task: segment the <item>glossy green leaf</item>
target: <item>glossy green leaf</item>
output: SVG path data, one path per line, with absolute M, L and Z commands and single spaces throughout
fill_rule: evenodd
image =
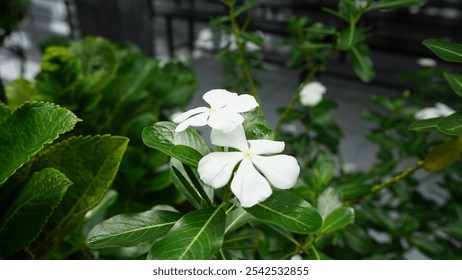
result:
M 441 229 L 448 234 L 452 237 L 453 237 L 461 241 L 462 241 L 462 228 L 460 225 L 456 224 L 452 224 L 448 226 L 445 226 L 445 227 Z
M 38 172 L 34 173 L 24 188 L 8 208 L 0 221 L 0 256 L 7 256 L 25 247 L 37 237 L 42 230 L 53 211 L 60 202 L 65 192 L 72 183 L 66 176 L 57 170 L 52 168 L 48 168 Z
M 313 233 L 318 231 L 322 225 L 322 219 L 319 213 L 307 202 L 298 196 L 287 191 L 275 191 L 269 198 L 262 202 L 258 203 L 254 206 L 249 208 L 245 208 L 245 210 L 257 218 L 263 221 L 275 224 L 291 232 L 298 233 Z
M 87 37 L 83 39 L 72 43 L 69 50 L 74 56 L 80 60 L 81 64 L 82 73 L 84 76 L 84 90 L 87 92 L 98 93 L 109 83 L 116 73 L 117 65 L 114 46 L 107 40 L 100 37 Z
M 227 213 L 226 218 L 226 222 L 225 233 L 231 232 L 232 231 L 236 229 L 250 221 L 256 219 L 241 207 L 237 207 L 237 208 Z
M 365 34 L 363 30 L 356 28 L 347 27 L 341 31 L 337 39 L 337 45 L 338 49 L 345 51 L 347 51 L 351 49 L 351 48 L 359 43 L 363 42 L 365 38 Z
M 5 86 L 5 93 L 8 105 L 11 110 L 19 106 L 28 101 L 33 101 L 35 96 L 35 91 L 33 87 L 32 83 L 25 79 L 21 78 L 12 81 Z
M 37 256 L 42 256 L 52 247 L 69 233 L 75 230 L 81 222 L 87 212 L 100 203 L 113 181 L 117 172 L 123 155 L 128 143 L 128 139 L 124 137 L 104 135 L 105 136 L 81 137 L 74 137 L 53 146 L 36 158 L 33 168 L 40 170 L 41 168 L 52 167 L 58 169 L 66 175 L 74 184 L 69 188 L 60 204 L 50 218 L 47 230 L 40 237 L 34 250 Z
M 172 177 L 172 180 L 175 186 L 186 199 L 197 209 L 204 208 L 205 202 L 197 188 L 195 188 L 193 183 L 186 172 L 184 167 L 181 162 L 177 160 L 172 158 L 170 165 L 170 173 Z
M 412 7 L 410 6 L 420 5 L 424 4 L 427 0 L 382 0 L 370 6 L 369 10 L 391 9 L 398 8 Z
M 164 238 L 154 243 L 148 255 L 148 259 L 169 260 L 209 260 L 219 251 L 223 242 L 226 217 L 222 207 L 210 208 L 193 211 L 180 218 L 170 230 Z
M 29 158 L 35 154 L 43 148 L 45 144 L 51 143 L 61 134 L 73 129 L 78 119 L 73 113 L 68 110 L 49 103 L 36 102 L 32 103 L 25 103 L 3 119 L 0 123 L 0 185 L 19 168 L 25 163 L 29 161 Z
M 460 136 L 462 135 L 462 112 L 457 112 L 447 117 L 439 119 L 437 123 L 437 126 L 438 130 L 447 135 Z
M 323 220 L 332 212 L 338 208 L 342 206 L 342 195 L 340 191 L 331 187 L 326 189 L 325 189 L 318 198 L 317 203 L 317 208 L 319 213 L 323 219 Z
M 321 233 L 326 234 L 331 233 L 338 230 L 343 228 L 354 221 L 355 216 L 354 214 L 355 212 L 353 208 L 349 207 L 342 207 L 337 209 L 330 213 L 324 221 L 323 228 L 322 226 Z
M 105 209 L 106 210 L 116 202 L 119 196 L 118 192 L 114 190 L 110 189 L 105 195 L 99 204 L 94 208 L 89 211 L 85 214 L 85 222 L 102 214 L 104 214 Z
M 94 249 L 117 246 L 128 247 L 135 246 L 142 243 L 152 241 L 166 234 L 168 231 L 182 215 L 180 213 L 160 210 L 151 210 L 139 213 L 121 214 L 108 219 L 97 225 L 89 233 L 87 239 L 87 243 L 90 248 Z
M 446 80 L 454 91 L 461 97 L 462 97 L 462 75 L 448 73 L 444 73 L 444 76 Z
M 374 78 L 375 74 L 374 66 L 372 61 L 369 55 L 369 50 L 366 44 L 360 44 L 359 45 L 353 46 L 349 52 L 352 64 L 355 72 L 358 77 L 364 82 L 369 82 Z
M 181 132 L 175 132 L 176 124 L 168 122 L 159 122 L 151 126 L 143 129 L 142 136 L 144 144 L 151 148 L 156 149 L 187 164 L 192 164 L 195 168 L 195 161 L 199 158 L 199 154 L 204 155 L 210 152 L 204 141 L 196 131 L 190 128 L 187 129 Z M 184 153 L 188 153 L 190 155 L 195 154 L 192 156 L 196 159 L 189 159 L 185 158 Z M 174 148 L 175 145 L 189 146 L 192 149 L 183 148 Z M 197 152 L 191 152 L 191 149 L 196 150 Z M 172 153 L 172 148 L 174 152 L 179 152 L 177 153 Z
M 310 179 L 311 183 L 317 190 L 321 191 L 326 187 L 333 177 L 335 172 L 335 163 L 332 158 L 325 153 L 320 153 L 317 158 L 313 168 L 312 175 Z
M 174 157 L 184 163 L 192 167 L 197 168 L 200 160 L 203 157 L 199 152 L 192 148 L 188 146 L 182 145 L 175 145 L 170 149 L 169 153 Z
M 429 118 L 431 119 L 418 120 L 412 123 L 408 128 L 409 130 L 414 131 L 420 132 L 429 131 L 433 131 L 437 130 L 437 123 L 440 118 Z
M 450 166 L 458 160 L 462 153 L 462 137 L 448 141 L 441 144 L 433 148 L 426 157 L 424 161 L 424 167 L 429 171 L 437 171 L 442 170 Z
M 423 42 L 424 45 L 430 49 L 440 58 L 446 61 L 451 62 L 455 62 L 462 63 L 462 44 L 460 44 L 452 43 L 437 39 L 428 39 Z

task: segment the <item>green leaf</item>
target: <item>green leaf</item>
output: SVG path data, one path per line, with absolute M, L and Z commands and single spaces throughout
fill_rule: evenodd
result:
M 238 228 L 248 222 L 254 220 L 254 217 L 251 215 L 241 207 L 239 207 L 227 213 L 226 219 L 226 223 L 225 232 L 226 233 L 230 232 Z
M 462 137 L 448 141 L 441 144 L 432 149 L 426 157 L 424 161 L 424 167 L 429 171 L 433 171 L 433 172 L 437 171 L 442 170 L 450 166 L 457 161 L 462 153 Z
M 437 39 L 428 39 L 423 42 L 423 44 L 434 52 L 437 56 L 443 60 L 450 62 L 455 62 L 462 63 L 462 46 L 461 44 L 451 43 L 441 40 Z
M 330 213 L 324 221 L 323 228 L 322 226 L 321 233 L 326 234 L 331 233 L 338 230 L 343 228 L 354 221 L 355 216 L 354 214 L 355 212 L 353 208 L 349 207 L 342 207 L 337 209 Z
M 357 28 L 353 28 L 350 27 L 343 29 L 340 33 L 337 39 L 337 45 L 338 49 L 345 51 L 350 50 L 351 48 L 359 43 L 363 42 L 365 38 L 365 34 L 363 30 Z
M 235 9 L 234 16 L 237 17 L 243 13 L 258 5 L 259 3 L 259 1 L 257 0 L 246 0 L 243 5 L 239 6 L 236 10 Z
M 349 52 L 353 67 L 356 74 L 363 82 L 369 82 L 374 78 L 375 74 L 374 66 L 372 61 L 369 55 L 369 50 L 366 44 L 360 44 L 359 45 L 353 46 Z
M 0 101 L 0 122 L 6 117 L 10 114 L 10 110 L 8 108 L 4 103 Z
M 211 208 L 193 211 L 180 218 L 170 230 L 164 238 L 154 243 L 148 255 L 148 259 L 156 259 L 161 260 L 165 259 L 176 260 L 209 260 L 219 251 L 223 242 L 226 217 L 222 207 Z
M 441 229 L 448 234 L 452 237 L 453 237 L 461 241 L 462 241 L 462 228 L 460 225 L 456 224 L 452 224 L 445 227 Z
M 42 149 L 45 144 L 51 143 L 61 134 L 73 129 L 79 119 L 70 111 L 49 103 L 36 102 L 32 103 L 25 103 L 3 119 L 0 123 L 0 184 L 4 183 L 6 179 L 25 163 L 29 161 L 29 158 Z
M 324 189 L 328 184 L 333 177 L 335 172 L 335 163 L 332 158 L 325 153 L 320 153 L 317 158 L 313 168 L 312 175 L 310 179 L 311 182 L 316 189 L 320 191 Z
M 454 91 L 461 97 L 462 97 L 462 75 L 453 74 L 449 73 L 444 73 L 444 76 L 446 80 Z
M 188 146 L 182 145 L 174 145 L 169 151 L 172 156 L 184 163 L 192 167 L 197 168 L 200 160 L 203 156 L 196 150 Z
M 332 259 L 323 253 L 314 248 L 313 248 L 308 252 L 307 259 L 310 260 L 330 260 Z
M 260 220 L 275 224 L 291 232 L 304 234 L 317 232 L 322 227 L 322 219 L 316 209 L 307 202 L 298 196 L 287 191 L 275 191 L 269 198 L 264 201 L 259 203 L 254 206 L 249 208 L 245 208 L 245 210 Z
M 457 112 L 447 117 L 442 118 L 438 120 L 437 125 L 438 130 L 447 135 L 460 136 L 462 135 L 462 112 Z
M 118 192 L 114 190 L 110 189 L 105 195 L 101 201 L 96 207 L 89 211 L 85 214 L 85 222 L 91 219 L 96 217 L 100 214 L 103 214 L 105 210 L 106 210 L 116 202 L 119 196 Z
M 113 181 L 116 174 L 123 155 L 128 143 L 128 139 L 124 137 L 104 135 L 105 136 L 81 137 L 74 137 L 53 146 L 45 152 L 38 156 L 34 163 L 33 168 L 40 170 L 41 168 L 52 167 L 58 169 L 66 175 L 74 184 L 66 193 L 62 201 L 51 217 L 46 232 L 43 232 L 39 239 L 34 250 L 38 258 L 42 256 L 58 242 L 59 242 L 68 234 L 76 229 L 79 225 L 87 212 L 100 203 Z
M 73 55 L 81 61 L 82 74 L 84 75 L 84 91 L 92 93 L 98 93 L 109 83 L 116 73 L 117 65 L 114 46 L 107 40 L 100 37 L 85 37 L 87 38 L 72 43 L 69 50 Z
M 128 247 L 135 246 L 145 242 L 153 241 L 157 238 L 161 237 L 167 233 L 168 231 L 182 215 L 182 214 L 174 212 L 158 210 L 150 210 L 145 212 L 137 213 L 121 214 L 108 219 L 94 227 L 89 233 L 87 239 L 88 246 L 92 249 L 96 249 L 115 246 Z
M 429 131 L 433 131 L 437 130 L 437 123 L 440 118 L 429 118 L 431 119 L 418 120 L 412 123 L 408 128 L 409 130 L 414 131 L 420 132 Z
M 0 222 L 0 256 L 7 256 L 25 247 L 39 235 L 56 206 L 58 205 L 67 189 L 73 184 L 64 174 L 52 168 L 48 168 L 38 172 L 34 173 L 24 188 L 8 208 Z
M 353 0 L 341 0 L 338 7 L 339 16 L 343 19 L 348 22 L 354 22 L 359 15 L 360 15 L 360 11 L 357 6 Z
M 12 81 L 5 86 L 5 93 L 7 101 L 9 108 L 14 109 L 19 106 L 28 101 L 33 101 L 35 96 L 35 91 L 33 87 L 32 83 L 25 79 L 21 78 Z
M 342 195 L 340 191 L 331 187 L 326 189 L 325 189 L 322 194 L 318 197 L 317 206 L 318 211 L 321 216 L 323 220 L 332 212 L 336 209 L 342 206 Z
M 369 10 L 371 11 L 376 10 L 387 9 L 402 8 L 414 6 L 418 5 L 422 5 L 428 0 L 382 0 L 370 6 Z
M 176 124 L 168 122 L 158 122 L 152 126 L 144 128 L 142 133 L 143 143 L 147 146 L 158 150 L 187 164 L 192 164 L 194 168 L 195 160 L 199 159 L 199 154 L 204 155 L 208 154 L 209 150 L 204 141 L 196 131 L 190 128 L 187 129 L 181 132 L 175 132 Z M 174 148 L 175 145 L 179 145 L 188 146 L 192 149 L 196 150 L 197 152 L 188 151 L 184 148 Z M 184 154 L 185 150 L 188 155 L 193 155 L 194 159 L 186 159 Z M 177 153 L 171 153 L 173 148 L 173 152 L 179 152 Z

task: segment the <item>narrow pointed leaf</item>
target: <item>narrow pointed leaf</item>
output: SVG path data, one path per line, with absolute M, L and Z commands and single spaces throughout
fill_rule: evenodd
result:
M 342 207 L 335 210 L 327 216 L 327 217 L 324 222 L 323 226 L 321 230 L 321 233 L 326 234 L 331 233 L 345 227 L 346 226 L 354 221 L 354 209 L 350 207 Z
M 179 160 L 184 163 L 192 167 L 197 168 L 200 160 L 203 157 L 199 152 L 192 148 L 188 146 L 184 145 L 174 145 L 169 151 L 171 155 Z
M 423 42 L 423 44 L 435 53 L 440 59 L 450 62 L 455 62 L 462 63 L 462 44 L 452 43 L 437 39 L 428 39 Z
M 307 202 L 298 196 L 287 191 L 275 191 L 269 198 L 264 201 L 259 203 L 254 206 L 249 208 L 245 208 L 245 210 L 260 220 L 275 224 L 291 232 L 304 234 L 317 232 L 322 227 L 322 219 L 319 213 Z
M 168 231 L 182 215 L 176 212 L 157 210 L 151 210 L 139 213 L 121 214 L 108 219 L 99 224 L 92 229 L 88 235 L 87 242 L 88 246 L 93 249 L 116 246 L 127 247 L 135 246 L 145 242 L 153 241 L 157 238 L 161 237 L 167 233 Z
M 180 218 L 170 230 L 164 238 L 154 243 L 148 255 L 148 259 L 168 260 L 209 260 L 219 251 L 223 242 L 226 216 L 221 206 L 217 208 L 208 208 L 191 212 Z
M 79 119 L 70 111 L 64 108 L 49 103 L 35 102 L 33 103 L 26 103 L 11 113 L 0 122 L 0 184 L 4 183 L 6 179 L 25 163 L 29 161 L 29 158 L 42 149 L 44 145 L 53 142 L 59 135 L 72 129 Z
M 427 0 L 381 0 L 374 4 L 368 9 L 371 10 L 375 10 L 388 9 L 401 8 L 424 4 Z
M 58 205 L 67 189 L 73 184 L 66 176 L 57 170 L 52 168 L 48 168 L 38 172 L 34 173 L 24 188 L 8 208 L 0 221 L 0 256 L 7 256 L 25 247 L 39 235 L 56 206 Z
M 366 44 L 360 44 L 359 45 L 353 46 L 349 52 L 354 70 L 357 76 L 364 82 L 369 82 L 374 78 L 375 74 L 374 66 L 372 61 L 369 55 L 369 50 Z
M 123 137 L 104 135 L 105 136 L 82 137 L 77 137 L 71 138 L 52 147 L 38 157 L 34 163 L 33 168 L 38 169 L 49 167 L 53 167 L 63 172 L 74 184 L 69 188 L 60 204 L 50 218 L 46 231 L 40 236 L 36 245 L 35 252 L 38 256 L 45 255 L 47 251 L 68 234 L 76 229 L 79 225 L 87 212 L 100 203 L 113 181 L 128 143 L 128 139 Z
M 255 218 L 246 211 L 241 207 L 239 207 L 226 214 L 228 215 L 226 217 L 226 222 L 225 233 L 227 233 L 232 231 L 238 228 L 246 223 L 255 219 Z
M 445 73 L 444 76 L 446 80 L 454 91 L 461 97 L 462 97 L 462 76 L 457 74 L 455 74 Z

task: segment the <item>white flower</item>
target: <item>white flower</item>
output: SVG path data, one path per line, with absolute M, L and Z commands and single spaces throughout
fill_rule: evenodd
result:
M 436 62 L 434 59 L 428 58 L 418 58 L 416 63 L 422 67 L 427 67 L 431 68 L 435 67 L 437 63 Z
M 415 113 L 415 118 L 420 120 L 433 118 L 442 117 L 446 117 L 456 112 L 451 108 L 444 104 L 440 103 L 435 103 L 435 107 L 431 107 L 425 108 Z
M 297 255 L 293 255 L 290 260 L 303 260 L 302 256 L 299 254 L 295 254 Z
M 316 106 L 322 99 L 326 91 L 326 87 L 319 82 L 310 82 L 304 86 L 300 93 L 300 103 L 305 106 Z
M 217 152 L 211 153 L 205 156 L 200 160 L 198 170 L 201 180 L 214 188 L 219 188 L 225 186 L 229 181 L 233 173 L 236 166 L 240 163 L 238 168 L 231 183 L 231 190 L 238 199 L 243 207 L 250 207 L 266 199 L 273 193 L 270 184 L 279 189 L 288 189 L 294 186 L 298 177 L 300 172 L 300 168 L 295 158 L 287 155 L 272 155 L 282 152 L 284 148 L 284 142 L 267 140 L 246 140 L 245 134 L 241 125 L 228 133 L 217 130 L 212 130 L 211 137 L 211 141 L 214 145 L 233 148 L 239 151 L 223 152 Z
M 209 28 L 205 28 L 201 30 L 200 30 L 198 34 L 198 37 L 195 43 L 196 47 L 197 48 L 201 48 L 207 50 L 213 50 L 214 46 L 213 37 L 213 33 L 211 29 Z
M 232 130 L 237 126 L 242 124 L 245 118 L 239 114 L 245 112 L 246 112 L 258 107 L 258 104 L 253 96 L 247 94 L 239 95 L 236 94 L 223 89 L 215 89 L 204 93 L 203 98 L 210 106 L 210 108 L 204 107 L 200 107 L 187 111 L 176 117 L 172 122 L 179 123 L 176 129 L 177 133 L 183 131 L 188 127 L 191 126 L 195 127 L 209 125 L 210 127 L 228 132 Z

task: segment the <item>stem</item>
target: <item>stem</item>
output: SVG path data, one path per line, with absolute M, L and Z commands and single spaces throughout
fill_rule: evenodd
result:
M 231 198 L 232 196 L 232 192 L 230 188 L 229 184 L 224 187 L 224 194 L 222 203 L 226 204 L 225 205 L 225 210 L 227 209 L 230 203 Z
M 229 10 L 229 16 L 231 27 L 232 34 L 235 38 L 238 49 L 239 58 L 241 70 L 240 74 L 241 74 L 244 80 L 246 80 L 250 88 L 250 94 L 255 97 L 256 101 L 261 105 L 256 83 L 252 76 L 250 71 L 250 67 L 246 58 L 245 57 L 245 41 L 243 41 L 240 35 L 241 29 L 238 23 L 237 24 L 237 19 L 235 13 L 234 4 L 235 6 L 235 1 L 230 1 L 227 3 Z
M 371 191 L 371 193 L 376 193 L 383 189 L 404 179 L 409 176 L 410 176 L 424 165 L 424 161 L 419 161 L 412 167 L 397 175 L 386 181 L 374 186 Z
M 323 60 L 315 66 L 314 66 L 298 89 L 296 93 L 281 115 L 274 131 L 274 138 L 277 139 L 281 129 L 281 127 L 288 115 L 293 109 L 299 99 L 301 91 L 305 85 L 309 83 L 314 77 L 318 72 L 322 72 L 325 71 L 325 65 L 326 63 L 334 53 L 336 50 L 335 46 L 333 46 L 329 53 L 325 56 Z

